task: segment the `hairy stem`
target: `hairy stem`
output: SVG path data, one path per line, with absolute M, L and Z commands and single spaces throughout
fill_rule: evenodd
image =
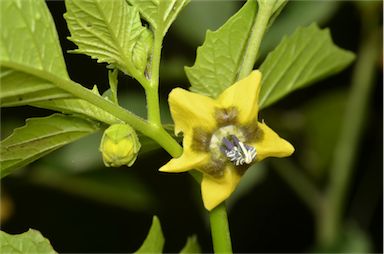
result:
M 157 126 L 161 126 L 161 121 L 160 112 L 159 101 L 158 88 L 156 87 L 152 87 L 152 86 L 147 89 L 145 89 L 146 98 L 147 106 L 147 118 L 149 122 Z
M 158 88 L 159 86 L 159 74 L 160 64 L 161 52 L 162 40 L 163 36 L 157 29 L 154 34 L 154 42 L 152 58 L 151 64 L 150 75 L 150 83 L 146 89 L 147 102 L 148 112 L 148 121 L 156 125 L 161 126 L 161 120 L 159 102 Z
M 210 212 L 210 219 L 212 239 L 214 251 L 216 253 L 232 253 L 232 248 L 231 244 L 230 231 L 229 229 L 227 215 L 225 201 L 215 208 Z
M 252 71 L 256 61 L 261 43 L 264 34 L 267 29 L 270 18 L 273 13 L 273 4 L 259 4 L 259 7 L 255 21 L 253 27 L 252 25 L 251 33 L 246 50 L 244 55 L 244 59 L 239 71 L 238 80 L 245 77 Z

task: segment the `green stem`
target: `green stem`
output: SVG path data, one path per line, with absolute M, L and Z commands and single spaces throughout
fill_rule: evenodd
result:
M 159 102 L 158 89 L 154 87 L 150 87 L 147 89 L 145 89 L 146 98 L 147 106 L 147 118 L 149 122 L 158 126 L 161 126 L 161 122 L 160 111 Z
M 100 108 L 132 126 L 136 130 L 151 138 L 161 145 L 168 153 L 175 157 L 180 156 L 182 149 L 178 143 L 160 126 L 151 123 L 143 119 L 110 101 L 106 100 L 100 96 L 97 95 L 88 89 L 73 81 L 63 79 L 51 73 L 19 64 L 1 60 L 0 65 L 24 72 L 40 78 L 49 81 L 58 87 L 72 94 L 77 97 L 86 101 Z
M 149 72 L 150 76 L 150 83 L 146 89 L 147 102 L 148 112 L 148 120 L 152 123 L 161 126 L 161 120 L 159 102 L 158 88 L 159 86 L 159 74 L 161 54 L 162 39 L 163 37 L 159 30 L 156 30 L 154 34 L 154 42 L 153 51 L 152 55 L 151 68 Z
M 349 187 L 354 163 L 361 133 L 367 108 L 369 97 L 374 84 L 375 68 L 375 64 L 379 51 L 379 43 L 378 32 L 370 27 L 368 31 L 366 29 L 362 41 L 353 75 L 352 86 L 347 104 L 345 116 L 342 129 L 338 143 L 335 149 L 334 160 L 330 170 L 330 182 L 326 194 L 326 199 L 324 203 L 323 210 L 319 219 L 318 240 L 321 245 L 328 246 L 334 242 L 340 231 L 344 211 L 346 195 Z M 372 27 L 372 22 L 376 27 L 377 21 L 372 13 L 363 17 L 364 26 L 369 22 Z
M 244 59 L 239 71 L 238 80 L 248 76 L 251 71 L 252 71 L 257 59 L 258 54 L 262 39 L 267 28 L 271 17 L 273 13 L 273 9 L 274 5 L 268 2 L 264 4 L 259 4 L 259 8 L 257 14 L 254 24 L 251 30 L 251 34 L 244 54 Z
M 215 208 L 210 212 L 210 218 L 211 230 L 214 252 L 217 253 L 232 253 L 232 250 L 230 234 L 228 223 L 226 208 L 225 201 Z

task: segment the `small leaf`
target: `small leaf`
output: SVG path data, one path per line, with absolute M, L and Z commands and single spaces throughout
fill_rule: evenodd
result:
M 127 0 L 131 5 L 136 7 L 139 11 L 142 16 L 151 26 L 155 30 L 161 29 L 160 30 L 163 36 L 165 35 L 170 26 L 176 18 L 180 11 L 188 4 L 190 0 L 131 0 Z
M 29 104 L 36 107 L 38 107 L 58 111 L 67 114 L 77 114 L 109 124 L 112 124 L 122 122 L 118 118 L 98 107 L 82 99 L 74 98 L 68 99 L 55 99 L 47 101 L 43 101 Z M 93 92 L 98 95 L 100 95 L 98 91 L 96 86 L 94 86 Z
M 9 174 L 15 169 L 24 166 L 57 149 L 82 137 L 90 134 L 98 130 L 97 123 L 76 117 L 57 114 L 55 114 L 48 117 L 44 117 L 27 119 L 25 126 L 15 129 L 14 132 L 0 143 L 0 168 L 1 178 Z
M 151 49 L 153 42 L 153 34 L 147 28 L 140 36 L 133 50 L 132 60 L 136 68 L 142 73 L 145 71 L 148 60 L 151 54 Z
M 45 3 L 43 0 L 28 0 L 22 1 L 9 0 L 5 1 L 0 1 L 0 15 L 2 27 L 0 41 L 0 62 L 15 63 L 52 73 L 64 79 L 69 79 L 53 20 Z M 1 87 L 0 100 L 2 106 L 11 106 L 24 105 L 32 101 L 46 100 L 54 98 L 71 97 L 69 93 L 57 88 L 52 83 L 15 70 L 14 69 L 5 67 L 1 64 L 0 76 L 1 80 Z
M 223 90 L 234 83 L 237 79 L 240 66 L 242 62 L 245 50 L 257 10 L 257 5 L 255 1 L 247 1 L 247 3 L 219 29 L 215 32 L 207 31 L 206 38 L 204 44 L 198 48 L 195 64 L 191 67 L 186 67 L 185 70 L 191 85 L 191 90 L 195 92 L 213 97 L 217 97 Z
M 69 39 L 75 43 L 79 48 L 72 52 L 86 54 L 101 62 L 105 62 L 111 64 L 127 74 L 137 78 L 143 78 L 144 74 L 142 70 L 136 66 L 137 59 L 132 59 L 137 47 L 135 47 L 143 33 L 148 33 L 147 28 L 142 26 L 139 14 L 137 8 L 131 6 L 124 0 L 115 0 L 111 1 L 97 0 L 65 0 L 67 12 L 64 16 L 67 21 L 71 36 Z M 145 59 L 140 59 L 140 61 L 147 61 L 146 54 L 140 53 L 138 54 Z M 145 43 L 149 44 L 152 41 L 146 40 Z M 146 47 L 152 48 L 151 44 Z
M 295 33 L 289 37 L 284 38 L 275 50 L 271 52 L 259 68 L 263 75 L 259 103 L 260 107 L 263 108 L 275 102 L 291 92 L 295 90 L 311 84 L 317 81 L 340 71 L 350 64 L 354 60 L 354 55 L 351 51 L 344 50 L 338 47 L 333 43 L 328 29 L 323 30 L 319 29 L 317 25 L 314 24 L 308 27 L 297 29 Z
M 145 240 L 140 248 L 134 253 L 154 253 L 152 254 L 158 253 L 162 253 L 164 244 L 164 239 L 159 219 L 155 216 L 154 215 L 152 225 L 148 234 Z
M 197 239 L 196 235 L 192 235 L 194 236 L 188 237 L 186 245 L 183 248 L 180 252 L 180 254 L 186 254 L 201 253 L 201 249 Z
M 0 249 L 2 253 L 23 254 L 35 253 L 44 254 L 56 254 L 50 243 L 47 239 L 43 237 L 39 231 L 30 229 L 26 232 L 18 235 L 13 235 L 0 231 Z
M 110 89 L 109 89 L 103 93 L 103 97 L 109 98 L 112 101 L 116 104 L 118 105 L 118 99 L 117 95 L 118 85 L 118 70 L 116 69 L 112 70 L 109 70 L 108 73 L 108 77 Z M 107 93 L 107 94 L 105 97 L 104 95 Z

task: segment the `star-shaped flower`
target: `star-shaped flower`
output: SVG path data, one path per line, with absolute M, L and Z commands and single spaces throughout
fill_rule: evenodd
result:
M 263 122 L 258 122 L 258 100 L 260 88 L 261 74 L 257 69 L 247 77 L 237 82 L 228 88 L 215 99 L 179 88 L 173 89 L 169 96 L 169 103 L 171 112 L 175 125 L 175 133 L 184 132 L 183 144 L 184 150 L 181 156 L 171 160 L 159 170 L 165 172 L 183 172 L 194 169 L 199 170 L 203 175 L 201 187 L 203 201 L 206 209 L 211 210 L 228 198 L 235 189 L 243 175 L 250 165 L 267 157 L 285 157 L 291 155 L 294 151 L 293 145 L 280 137 Z

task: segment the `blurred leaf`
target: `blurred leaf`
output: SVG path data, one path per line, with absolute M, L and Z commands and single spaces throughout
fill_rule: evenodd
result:
M 251 191 L 252 191 L 254 187 L 258 184 L 262 182 L 266 174 L 265 165 L 263 162 L 261 162 L 251 166 L 246 172 L 239 185 L 236 189 L 235 191 L 226 202 L 228 209 L 231 209 L 236 203 L 239 200 Z
M 30 104 L 33 106 L 58 111 L 66 114 L 70 114 L 81 115 L 82 117 L 86 116 L 86 117 L 100 121 L 108 124 L 112 124 L 122 122 L 111 114 L 96 106 L 82 99 L 74 98 L 68 99 L 56 99 L 47 101 L 43 101 Z M 100 95 L 95 85 L 93 91 L 96 95 Z
M 0 153 L 0 160 L 1 178 L 9 174 L 15 169 L 24 166 L 53 151 L 84 136 L 88 135 L 99 129 L 96 123 L 83 119 L 59 114 L 55 114 L 48 117 L 35 118 L 27 119 L 26 124 L 22 127 L 15 129 L 11 135 L 1 142 Z
M 252 1 L 247 1 L 245 5 L 220 28 L 216 32 L 207 31 L 206 38 L 204 44 L 197 49 L 196 63 L 191 67 L 186 67 L 185 70 L 191 85 L 191 90 L 195 92 L 213 97 L 217 97 L 223 90 L 232 84 L 237 80 L 237 76 L 243 57 L 244 51 L 247 45 L 249 35 L 257 10 L 256 2 Z
M 45 168 L 46 167 L 54 170 L 73 175 L 90 171 L 94 171 L 98 169 L 104 168 L 104 166 L 99 148 L 102 135 L 104 131 L 99 131 L 95 133 L 87 136 L 68 144 L 60 149 L 53 152 L 49 155 L 39 160 L 39 163 L 41 162 L 41 167 Z M 40 164 L 35 166 L 40 169 Z
M 162 253 L 164 244 L 164 239 L 159 219 L 155 216 L 154 215 L 152 225 L 148 234 L 145 240 L 140 248 L 134 253 L 154 253 L 152 254 L 158 253 Z
M 332 17 L 332 16 L 340 5 L 342 3 L 339 1 L 289 1 L 283 12 L 279 16 L 274 23 L 267 32 L 263 39 L 260 51 L 260 55 L 264 56 L 271 50 L 276 47 L 283 37 L 293 33 L 297 27 L 302 26 L 308 25 L 314 22 L 322 24 Z
M 320 246 L 314 249 L 312 253 L 372 253 L 372 244 L 366 233 L 354 225 L 349 225 L 339 233 L 338 238 L 333 245 L 329 246 Z
M 181 249 L 180 254 L 186 254 L 201 253 L 201 249 L 197 239 L 196 235 L 194 235 L 190 237 L 189 236 L 186 243 L 182 250 Z
M 347 93 L 343 90 L 335 90 L 318 97 L 314 97 L 304 109 L 305 125 L 305 133 L 307 142 L 306 149 L 304 149 L 300 152 L 305 168 L 309 170 L 312 176 L 314 176 L 318 178 L 324 176 L 334 153 L 334 149 L 340 133 L 340 129 L 343 118 L 341 117 L 344 113 L 347 96 Z
M 308 27 L 297 29 L 295 33 L 289 37 L 284 38 L 276 49 L 268 55 L 266 59 L 259 68 L 263 75 L 259 103 L 261 108 L 268 106 L 295 90 L 309 85 L 317 81 L 340 71 L 350 64 L 354 59 L 354 53 L 340 48 L 333 44 L 330 34 L 329 29 L 321 30 L 315 24 Z
M 143 17 L 151 26 L 155 30 L 160 30 L 163 36 L 164 36 L 172 23 L 176 18 L 180 11 L 188 4 L 190 0 L 168 0 L 162 1 L 164 0 L 159 1 L 139 0 L 127 0 L 130 4 L 138 9 L 140 13 Z
M 127 168 L 95 170 L 96 168 L 77 174 L 68 171 L 69 167 L 47 160 L 45 164 L 41 164 L 33 170 L 28 179 L 36 184 L 48 186 L 54 188 L 79 196 L 107 204 L 117 206 L 137 212 L 150 211 L 156 207 L 157 203 L 153 193 L 145 181 L 138 177 L 134 173 L 126 172 Z M 95 161 L 97 157 L 92 157 Z M 77 151 L 80 154 L 84 154 L 78 151 Z
M 74 42 L 79 48 L 72 52 L 86 54 L 101 62 L 105 62 L 115 66 L 127 74 L 137 78 L 144 78 L 144 72 L 136 66 L 139 65 L 137 61 L 147 61 L 147 56 L 146 52 L 135 52 L 136 50 L 143 51 L 144 47 L 136 47 L 136 45 L 147 29 L 141 23 L 139 13 L 137 8 L 131 6 L 124 0 L 105 1 L 99 0 L 67 0 L 65 2 L 67 11 L 64 15 L 71 33 L 70 40 Z M 134 59 L 133 54 L 143 57 L 143 59 Z
M 43 237 L 39 231 L 30 229 L 26 232 L 18 235 L 13 235 L 0 231 L 0 249 L 2 253 L 13 254 L 27 254 L 31 253 L 48 254 L 54 254 L 56 253 L 47 239 Z
M 239 1 L 191 1 L 187 8 L 180 14 L 172 29 L 184 38 L 186 43 L 188 43 L 195 48 L 203 42 L 205 35 L 207 29 L 214 30 L 218 28 L 236 12 L 239 8 Z
M 1 106 L 13 106 L 24 105 L 30 102 L 50 99 L 54 98 L 71 97 L 71 95 L 60 89 L 48 81 L 25 73 L 8 66 L 7 63 L 14 63 L 27 66 L 54 74 L 64 79 L 69 79 L 53 20 L 47 7 L 44 0 L 28 0 L 22 1 L 9 0 L 5 1 L 0 1 L 0 13 L 2 28 L 1 32 L 0 55 L 0 79 L 1 89 L 0 98 Z

